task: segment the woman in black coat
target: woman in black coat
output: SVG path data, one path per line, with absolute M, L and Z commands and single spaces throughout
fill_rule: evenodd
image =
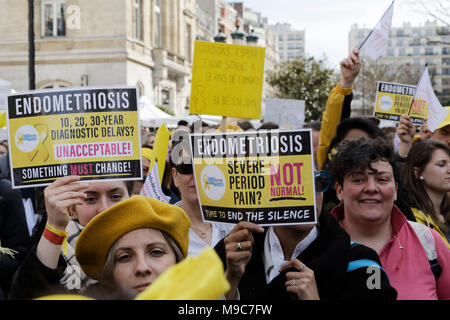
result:
M 396 300 L 397 291 L 391 285 L 381 265 L 378 255 L 373 249 L 351 242 L 349 236 L 338 224 L 335 218 L 323 209 L 319 216 L 317 225 L 276 226 L 266 229 L 249 222 L 239 222 L 228 236 L 220 241 L 215 248 L 226 267 L 226 275 L 232 289 L 226 295 L 228 299 L 240 299 L 244 300 L 265 299 L 339 300 L 376 299 Z M 316 191 L 316 207 L 321 208 L 323 194 Z
M 22 200 L 22 196 L 19 190 L 12 189 L 11 183 L 8 179 L 0 178 L 0 240 L 1 244 L 0 251 L 0 291 L 2 291 L 4 296 L 2 298 L 0 293 L 0 299 L 4 299 L 7 295 L 10 287 L 13 275 L 19 266 L 30 246 L 30 238 L 27 225 L 24 206 Z

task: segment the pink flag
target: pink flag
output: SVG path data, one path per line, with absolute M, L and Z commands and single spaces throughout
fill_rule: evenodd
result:
M 428 112 L 427 116 L 428 120 L 428 127 L 430 131 L 434 132 L 442 121 L 445 119 L 449 111 L 444 108 L 440 103 L 435 94 L 431 83 L 427 66 L 425 66 L 416 88 L 416 92 L 414 96 L 412 106 L 416 103 L 417 99 L 423 99 L 428 106 Z
M 366 38 L 362 43 L 359 48 L 361 55 L 369 56 L 374 60 L 383 55 L 386 50 L 388 46 L 393 14 L 393 8 L 394 0 L 382 17 Z
M 155 162 L 152 168 L 149 172 L 147 177 L 146 178 L 142 189 L 140 195 L 153 198 L 164 202 L 169 203 L 171 198 L 165 195 L 162 190 L 160 180 L 158 174 L 158 169 L 157 162 Z

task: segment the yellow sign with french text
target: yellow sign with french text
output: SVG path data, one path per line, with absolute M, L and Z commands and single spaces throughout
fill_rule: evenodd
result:
M 195 41 L 191 91 L 190 114 L 203 114 L 256 119 L 260 119 L 265 55 L 265 47 L 236 45 L 199 41 Z

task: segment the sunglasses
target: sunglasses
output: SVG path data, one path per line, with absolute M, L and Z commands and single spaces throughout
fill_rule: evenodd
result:
M 315 192 L 318 193 L 322 193 L 328 190 L 330 187 L 332 183 L 332 178 L 330 173 L 326 171 L 319 171 L 314 173 L 315 183 Z
M 191 174 L 193 174 L 193 166 L 192 164 L 188 164 L 183 163 L 175 165 L 175 168 L 178 173 L 186 175 Z

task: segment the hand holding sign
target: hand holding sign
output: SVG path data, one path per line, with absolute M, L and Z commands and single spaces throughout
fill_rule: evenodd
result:
M 226 276 L 231 286 L 232 291 L 235 291 L 244 272 L 247 264 L 250 260 L 252 252 L 252 247 L 254 240 L 252 233 L 257 232 L 261 233 L 265 231 L 263 228 L 255 224 L 248 222 L 239 222 L 231 231 L 229 235 L 224 239 L 224 243 L 226 252 Z M 233 298 L 235 292 L 229 293 Z
M 411 143 L 414 137 L 415 133 L 415 128 L 413 123 L 408 115 L 402 115 L 400 119 L 399 125 L 398 125 L 396 130 L 397 134 L 399 137 L 401 142 L 406 143 Z
M 66 227 L 69 221 L 69 208 L 75 205 L 83 204 L 83 200 L 86 198 L 86 194 L 82 192 L 88 188 L 88 183 L 74 183 L 80 181 L 80 176 L 67 176 L 54 181 L 52 184 L 45 188 L 44 193 L 45 202 L 48 218 L 47 223 L 60 230 L 65 230 Z

